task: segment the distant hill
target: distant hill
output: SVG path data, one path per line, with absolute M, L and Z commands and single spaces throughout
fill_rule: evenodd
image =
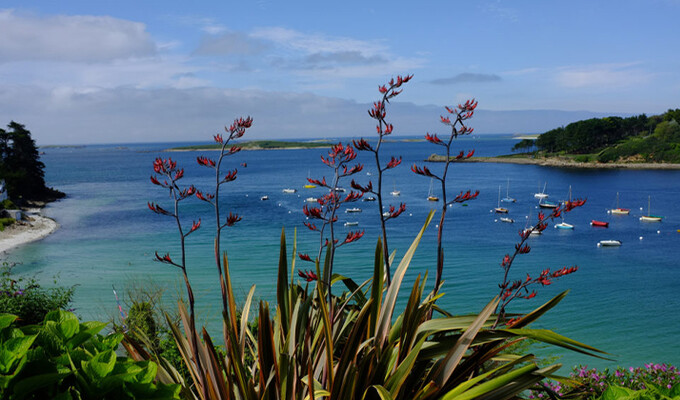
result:
M 276 149 L 284 149 L 317 148 L 324 148 L 332 146 L 331 143 L 323 141 L 302 142 L 294 141 L 257 140 L 259 141 L 250 141 L 234 144 L 244 149 L 249 150 Z M 167 149 L 170 151 L 182 151 L 205 150 L 217 150 L 221 148 L 222 144 L 207 144 L 203 145 L 198 145 L 184 146 Z

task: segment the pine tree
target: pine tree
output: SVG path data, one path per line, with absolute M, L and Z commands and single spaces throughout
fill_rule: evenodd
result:
M 56 190 L 46 187 L 44 177 L 45 164 L 40 161 L 40 155 L 30 132 L 21 124 L 12 121 L 8 126 L 8 130 L 0 129 L 0 178 L 5 179 L 9 197 L 14 200 L 26 200 L 49 201 L 65 196 L 64 194 Z

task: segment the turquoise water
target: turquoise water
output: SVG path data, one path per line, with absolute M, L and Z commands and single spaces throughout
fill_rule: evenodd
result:
M 451 193 L 472 189 L 482 193 L 466 207 L 450 207 L 445 228 L 445 295 L 440 304 L 453 313 L 478 312 L 496 293 L 503 274 L 499 264 L 504 254 L 512 251 L 529 213 L 535 221 L 537 209 L 533 194 L 546 183 L 551 200 L 565 199 L 571 184 L 573 197 L 588 197 L 587 205 L 568 214 L 566 221 L 576 226 L 572 232 L 549 228 L 543 236 L 530 239 L 531 253 L 518 259 L 512 269 L 515 278 L 538 274 L 542 269 L 578 265 L 580 271 L 539 290 L 534 300 L 518 300 L 509 311 L 527 311 L 567 288 L 571 294 L 540 322 L 542 326 L 609 352 L 617 359 L 614 363 L 562 352 L 565 365 L 580 363 L 596 366 L 639 365 L 645 362 L 680 362 L 680 345 L 675 337 L 680 323 L 680 265 L 678 261 L 680 217 L 675 206 L 680 198 L 680 171 L 660 171 L 563 169 L 524 165 L 475 163 L 454 165 L 448 176 Z M 20 270 L 49 282 L 55 274 L 62 285 L 78 285 L 75 302 L 77 313 L 87 319 L 106 318 L 118 312 L 110 285 L 114 284 L 122 292 L 125 287 L 152 283 L 166 288 L 170 296 L 182 291 L 178 270 L 153 261 L 154 251 L 177 255 L 178 239 L 171 220 L 149 212 L 146 201 L 169 205 L 167 194 L 149 182 L 154 157 L 173 157 L 186 169 L 184 181 L 208 190 L 213 177 L 194 161 L 201 152 L 162 152 L 176 143 L 48 149 L 43 157 L 48 184 L 68 193 L 68 198 L 49 205 L 44 212 L 58 221 L 62 227 L 47 239 L 17 248 L 7 258 L 21 263 Z M 318 237 L 303 226 L 302 200 L 322 193 L 321 189 L 302 189 L 307 176 L 319 177 L 329 173 L 319 159 L 325 149 L 245 151 L 232 158 L 230 168 L 239 167 L 239 178 L 227 186 L 224 209 L 243 215 L 243 220 L 224 234 L 223 248 L 228 251 L 235 290 L 244 297 L 251 285 L 257 284 L 257 298 L 272 301 L 275 293 L 279 235 L 284 227 L 290 244 L 297 228 L 298 250 L 315 254 Z M 383 155 L 403 155 L 404 163 L 386 176 L 387 191 L 401 190 L 399 201 L 407 203 L 408 211 L 389 225 L 390 246 L 400 258 L 422 225 L 433 203 L 426 201 L 430 180 L 411 173 L 409 167 L 439 149 L 425 142 L 386 143 Z M 219 327 L 219 288 L 212 259 L 212 232 L 208 206 L 196 200 L 186 201 L 183 211 L 188 223 L 202 215 L 203 227 L 188 239 L 189 273 L 195 287 L 203 321 L 213 330 Z M 362 281 L 372 272 L 372 257 L 379 230 L 376 203 L 361 202 L 362 214 L 340 215 L 340 222 L 355 219 L 366 233 L 362 240 L 339 250 L 336 271 Z M 434 218 L 412 263 L 405 287 L 426 270 L 433 272 L 437 217 Z M 484 156 L 506 154 L 515 142 L 507 136 L 459 139 L 458 148 Z M 504 195 L 509 178 L 511 195 L 519 202 L 507 205 L 516 224 L 500 223 L 491 211 L 497 204 L 499 184 Z M 650 195 L 653 214 L 666 216 L 661 224 L 639 222 Z M 630 216 L 610 216 L 605 209 L 613 207 L 619 191 L 621 206 L 632 208 Z M 597 248 L 596 243 L 604 238 L 624 241 L 620 248 Z M 589 227 L 591 219 L 610 221 L 609 229 Z M 359 161 L 367 163 L 365 171 L 373 172 L 366 154 L 360 154 Z M 365 184 L 370 177 L 363 172 L 355 178 Z M 282 188 L 298 188 L 297 194 L 283 194 Z M 270 201 L 258 200 L 265 193 Z M 341 235 L 348 229 L 340 225 Z

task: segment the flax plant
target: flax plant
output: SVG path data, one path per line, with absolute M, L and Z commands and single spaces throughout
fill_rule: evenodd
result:
M 381 100 L 374 103 L 373 108 L 368 111 L 369 116 L 377 121 L 376 130 L 378 135 L 378 139 L 376 145 L 372 146 L 363 138 L 352 143 L 358 150 L 373 153 L 377 174 L 377 187 L 375 190 L 371 181 L 365 186 L 360 185 L 353 180 L 352 187 L 364 193 L 371 193 L 376 196 L 378 203 L 378 211 L 382 234 L 383 251 L 383 255 L 386 265 L 386 273 L 388 285 L 391 283 L 391 275 L 390 260 L 386 227 L 386 221 L 396 218 L 405 211 L 406 205 L 402 203 L 397 207 L 390 205 L 386 216 L 383 211 L 385 202 L 383 194 L 383 176 L 386 171 L 396 167 L 401 164 L 402 158 L 391 157 L 389 162 L 383 166 L 380 159 L 380 150 L 385 138 L 393 132 L 394 126 L 386 120 L 387 111 L 386 107 L 390 100 L 395 97 L 403 91 L 400 87 L 412 79 L 413 75 L 406 75 L 405 77 L 397 76 L 396 80 L 392 79 L 385 85 L 379 86 L 378 89 L 382 96 Z
M 217 180 L 215 193 L 199 192 L 194 188 L 180 189 L 175 183 L 183 175 L 170 160 L 157 160 L 153 167 L 167 179 L 162 181 L 152 176 L 152 182 L 170 190 L 175 202 L 175 212 L 169 212 L 153 203 L 148 204 L 154 212 L 175 218 L 181 239 L 182 261 L 176 264 L 170 257 L 157 255 L 158 260 L 178 267 L 182 270 L 189 295 L 189 311 L 181 301 L 178 306 L 183 329 L 167 320 L 190 377 L 185 380 L 144 341 L 126 337 L 124 344 L 129 355 L 136 360 L 154 359 L 159 365 L 157 380 L 163 384 L 178 383 L 182 388 L 182 395 L 189 399 L 269 399 L 278 400 L 339 399 L 496 399 L 515 398 L 547 377 L 553 377 L 560 364 L 540 368 L 532 354 L 516 355 L 508 351 L 513 344 L 530 339 L 595 356 L 603 354 L 599 350 L 547 330 L 531 329 L 529 325 L 557 304 L 567 292 L 562 293 L 529 313 L 507 321 L 503 312 L 508 298 L 520 296 L 503 291 L 476 314 L 454 316 L 437 306 L 443 261 L 440 222 L 437 281 L 433 292 L 426 292 L 427 274 L 417 277 L 410 289 L 403 311 L 396 315 L 397 301 L 416 250 L 435 213 L 431 211 L 388 281 L 384 237 L 378 238 L 374 252 L 372 278 L 360 283 L 332 271 L 336 247 L 357 240 L 364 232 L 350 232 L 341 244 L 333 229 L 341 204 L 359 199 L 362 194 L 352 192 L 343 199 L 338 193 L 338 181 L 361 170 L 361 165 L 347 166 L 356 156 L 350 145 L 337 144 L 323 160 L 333 171 L 333 179 L 309 180 L 330 190 L 314 207 L 304 206 L 307 217 L 322 221 L 320 229 L 307 221 L 307 227 L 320 233 L 320 245 L 316 259 L 298 253 L 293 243 L 290 266 L 285 232 L 281 233 L 275 307 L 262 300 L 251 322 L 251 311 L 255 286 L 251 288 L 241 307 L 237 305 L 231 281 L 227 256 L 219 247 L 220 231 L 241 218 L 231 213 L 223 222 L 220 218 L 219 186 L 237 176 L 235 170 L 223 176 L 220 171 L 222 158 L 237 151 L 226 147 L 230 139 L 241 136 L 252 123 L 249 118 L 236 120 L 233 134 L 226 140 L 215 138 L 223 147 L 218 161 L 198 157 L 199 164 L 215 168 Z M 215 250 L 222 295 L 223 319 L 223 343 L 216 345 L 205 328 L 200 331 L 195 325 L 193 296 L 184 258 L 184 238 L 200 226 L 200 219 L 185 234 L 179 219 L 179 203 L 193 194 L 215 206 L 217 222 Z M 455 125 L 470 117 L 476 103 L 468 102 L 457 111 L 452 136 L 446 146 L 448 159 L 452 139 L 468 127 Z M 296 271 L 295 262 L 298 257 L 315 263 L 316 271 Z M 466 201 L 478 196 L 467 191 L 443 205 Z M 441 180 L 444 192 L 448 160 Z M 344 291 L 331 291 L 332 285 L 344 286 Z M 434 312 L 442 314 L 441 318 L 431 319 Z M 429 169 L 416 169 L 427 176 Z M 323 275 L 320 262 L 324 249 Z M 428 134 L 431 142 L 439 139 Z M 518 294 L 527 288 L 520 285 Z M 508 282 L 509 265 L 504 282 Z M 523 251 L 523 240 L 517 254 Z
M 478 195 L 479 191 L 473 193 L 469 190 L 465 193 L 462 192 L 457 196 L 448 202 L 447 197 L 447 178 L 449 167 L 451 163 L 469 158 L 475 153 L 473 149 L 466 154 L 463 150 L 453 158 L 451 150 L 453 140 L 463 135 L 468 135 L 473 132 L 473 128 L 465 125 L 465 121 L 471 119 L 478 104 L 474 99 L 468 101 L 453 108 L 445 107 L 450 116 L 440 116 L 441 122 L 450 128 L 450 133 L 447 139 L 442 140 L 436 134 L 430 135 L 428 132 L 425 137 L 428 142 L 441 146 L 445 149 L 444 167 L 441 175 L 437 175 L 431 172 L 429 168 L 425 166 L 421 168 L 414 164 L 411 169 L 414 173 L 435 179 L 440 182 L 442 195 L 442 202 L 440 220 L 438 225 L 437 244 L 437 256 L 435 288 L 435 293 L 438 291 L 441 285 L 444 263 L 444 254 L 442 244 L 444 223 L 448 207 L 455 203 L 463 203 L 467 201 L 475 199 Z

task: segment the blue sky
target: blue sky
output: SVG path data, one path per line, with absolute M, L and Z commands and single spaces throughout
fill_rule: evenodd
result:
M 77 1 L 5 1 L 0 4 L 0 125 L 13 120 L 26 124 L 40 144 L 184 140 L 207 138 L 240 114 L 254 116 L 253 137 L 328 137 L 369 135 L 373 124 L 364 111 L 378 97 L 377 86 L 399 74 L 414 74 L 392 111 L 397 134 L 411 135 L 436 130 L 440 109 L 472 97 L 480 100 L 479 111 L 472 123 L 479 133 L 541 132 L 579 118 L 600 115 L 657 114 L 680 105 L 680 57 L 676 43 L 680 33 L 680 0 L 536 2 L 522 1 L 325 2 L 123 1 L 109 2 Z

